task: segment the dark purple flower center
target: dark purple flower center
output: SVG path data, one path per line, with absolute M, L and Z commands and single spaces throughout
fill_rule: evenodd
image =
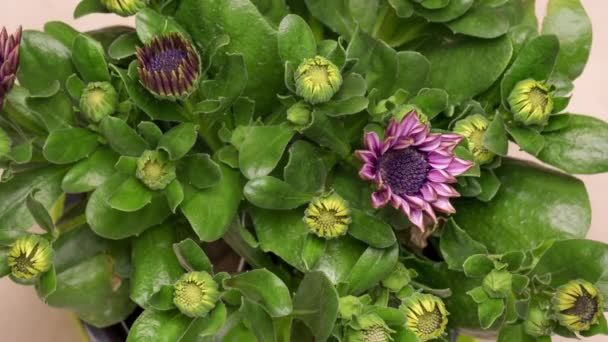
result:
M 398 195 L 413 195 L 419 192 L 426 181 L 427 175 L 430 168 L 425 154 L 420 152 L 414 148 L 410 147 L 409 148 L 398 150 L 391 150 L 384 154 L 380 160 L 379 165 L 380 174 L 384 182 L 391 188 L 392 192 Z
M 176 49 L 170 49 L 156 54 L 152 59 L 150 63 L 147 67 L 150 71 L 160 71 L 158 72 L 166 71 L 170 72 L 175 70 L 176 72 L 181 64 L 182 65 L 186 60 L 187 58 L 187 53 L 184 51 Z
M 583 295 L 577 296 L 573 308 L 568 309 L 561 312 L 567 315 L 573 315 L 579 317 L 580 321 L 584 323 L 588 323 L 592 322 L 594 318 L 598 311 L 598 303 L 597 298 L 592 297 L 582 285 L 581 288 Z

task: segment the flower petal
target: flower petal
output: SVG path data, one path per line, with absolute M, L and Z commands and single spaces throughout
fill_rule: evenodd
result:
M 449 198 L 445 197 L 441 197 L 436 201 L 432 203 L 431 203 L 434 208 L 442 212 L 451 214 L 456 212 L 455 208 L 450 204 Z
M 428 161 L 429 165 L 435 169 L 440 169 L 442 170 L 448 167 L 452 163 L 454 156 L 452 153 L 436 151 L 428 152 Z
M 417 149 L 423 151 L 428 152 L 433 151 L 439 149 L 440 146 L 442 141 L 441 139 L 441 135 L 439 134 L 428 134 L 426 137 L 425 141 L 416 146 Z
M 375 152 L 368 150 L 357 150 L 356 152 L 355 150 L 355 155 L 365 163 L 374 164 L 376 163 L 377 159 L 377 155 Z
M 383 188 L 373 193 L 372 193 L 371 197 L 372 201 L 372 204 L 374 208 L 379 208 L 384 206 L 388 203 L 391 198 L 391 192 L 389 188 L 385 187 L 383 187 Z
M 420 190 L 421 193 L 425 201 L 430 202 L 436 201 L 438 197 L 436 192 L 432 186 L 430 185 L 434 183 L 427 182 L 427 183 L 422 186 Z
M 371 164 L 365 163 L 359 172 L 359 176 L 363 179 L 368 180 L 375 180 L 377 176 L 376 168 Z
M 416 111 L 412 110 L 414 111 L 409 112 L 403 119 L 400 124 L 401 128 L 401 131 L 403 135 L 409 135 L 413 132 L 412 131 L 416 130 L 420 131 L 420 129 L 424 130 L 425 126 L 420 121 L 417 115 Z
M 375 153 L 379 153 L 380 149 L 380 141 L 378 135 L 374 132 L 366 132 L 364 136 L 364 141 L 365 145 L 367 148 Z
M 473 162 L 457 158 L 454 158 L 454 159 L 450 164 L 445 170 L 454 176 L 457 176 L 465 172 L 473 166 L 474 164 Z
M 421 208 L 424 206 L 425 202 L 423 198 L 419 195 L 412 195 L 414 196 L 406 195 L 402 195 L 403 198 L 413 207 L 417 208 Z
M 387 125 L 385 136 L 388 137 L 397 137 L 401 136 L 402 129 L 401 125 L 398 121 L 393 118 L 394 119 L 391 119 L 388 126 Z
M 409 218 L 412 224 L 413 224 L 417 227 L 423 231 L 424 231 L 423 218 L 423 213 L 421 209 L 412 209 L 410 213 Z
M 431 183 L 427 183 L 436 193 L 438 195 L 444 197 L 457 197 L 461 195 L 454 189 L 454 188 L 449 185 L 442 183 L 435 183 L 429 182 Z
M 427 179 L 433 182 L 438 183 L 452 183 L 456 182 L 456 179 L 450 174 L 443 170 L 441 170 L 433 169 L 428 172 Z

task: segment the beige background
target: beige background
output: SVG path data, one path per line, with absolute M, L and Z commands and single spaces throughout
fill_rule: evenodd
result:
M 19 342 L 26 341 L 32 342 L 43 341 L 64 342 L 79 341 L 79 333 L 74 324 L 72 316 L 64 311 L 47 307 L 38 300 L 32 288 L 17 285 L 4 278 L 0 283 L 0 327 L 3 341 Z M 590 61 L 583 75 L 575 82 L 576 88 L 569 110 L 574 113 L 594 115 L 608 121 L 608 110 L 605 84 L 608 80 L 608 21 L 606 17 L 608 10 L 608 2 L 601 0 L 582 0 L 592 18 L 594 31 L 594 41 Z M 79 0 L 1 0 L 2 4 L 0 11 L 0 26 L 6 26 L 12 31 L 20 24 L 26 28 L 41 29 L 45 21 L 62 20 L 81 30 L 91 29 L 110 24 L 130 23 L 130 19 L 125 19 L 110 15 L 91 15 L 76 21 L 72 19 L 72 12 Z M 608 194 L 603 193 L 608 189 L 608 174 L 581 177 L 586 182 L 593 207 L 593 219 L 590 238 L 607 241 L 608 207 L 607 209 Z M 537 7 L 541 16 L 547 0 L 537 0 Z M 608 341 L 607 337 L 596 337 L 587 341 Z

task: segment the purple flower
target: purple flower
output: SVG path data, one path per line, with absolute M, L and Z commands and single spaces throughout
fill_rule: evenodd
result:
M 8 35 L 6 28 L 3 27 L 0 33 L 0 108 L 1 108 L 7 93 L 10 91 L 14 83 L 19 60 L 19 47 L 22 31 L 20 27 L 13 35 Z
M 464 137 L 454 134 L 429 133 L 429 127 L 420 121 L 416 112 L 412 111 L 399 122 L 392 118 L 385 132 L 385 139 L 381 141 L 375 132 L 366 133 L 364 139 L 366 150 L 357 150 L 356 155 L 365 163 L 358 174 L 364 179 L 374 181 L 379 189 L 370 196 L 375 209 L 390 203 L 394 208 L 401 210 L 415 226 L 424 231 L 425 219 L 436 222 L 435 210 L 446 213 L 454 213 L 455 209 L 450 203 L 450 198 L 459 196 L 458 192 L 448 184 L 456 182 L 456 177 L 469 169 L 474 163 L 457 158 L 452 151 Z

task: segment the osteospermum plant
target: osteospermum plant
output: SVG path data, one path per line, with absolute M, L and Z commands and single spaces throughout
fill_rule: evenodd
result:
M 72 310 L 89 329 L 104 329 L 118 324 L 129 329 L 119 341 L 309 341 L 406 342 L 472 340 L 478 335 L 504 341 L 547 341 L 554 335 L 578 338 L 608 333 L 605 310 L 608 245 L 585 239 L 592 218 L 585 185 L 573 175 L 608 172 L 608 123 L 566 110 L 576 78 L 582 73 L 591 45 L 591 25 L 579 0 L 551 0 L 541 27 L 528 1 L 346 1 L 337 8 L 332 1 L 174 0 L 83 0 L 74 11 L 75 18 L 98 12 L 134 17 L 135 27 L 108 27 L 83 33 L 62 22 L 49 21 L 42 31 L 5 28 L 0 33 L 0 274 L 34 290 L 47 305 Z M 528 154 L 527 162 L 508 156 L 510 143 Z

